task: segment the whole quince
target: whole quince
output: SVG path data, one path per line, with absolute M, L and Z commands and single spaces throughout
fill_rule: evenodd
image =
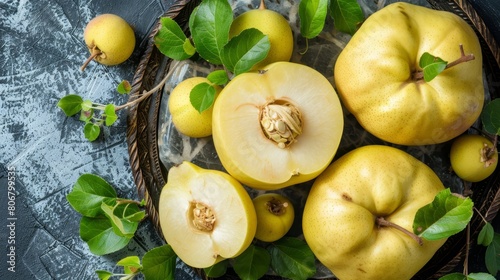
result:
M 215 148 L 223 166 L 232 176 L 243 184 L 258 189 L 273 190 L 312 180 L 322 172 L 331 162 L 339 146 L 343 130 L 344 119 L 340 101 L 331 83 L 318 71 L 308 66 L 290 62 L 275 62 L 256 72 L 248 72 L 238 75 L 225 86 L 215 101 L 212 118 L 212 134 Z
M 369 16 L 354 35 L 340 54 L 334 68 L 334 76 L 336 87 L 342 100 L 346 107 L 366 130 L 381 139 L 393 143 L 404 145 L 421 145 L 441 143 L 449 140 L 461 134 L 471 126 L 479 116 L 483 106 L 484 94 L 482 75 L 482 59 L 481 48 L 477 37 L 472 28 L 457 15 L 407 3 L 398 2 L 387 6 Z M 440 58 L 448 63 L 447 68 L 433 79 L 427 82 L 422 77 L 422 70 L 418 63 L 425 52 Z
M 305 239 L 316 257 L 340 279 L 345 280 L 374 279 L 396 280 L 409 279 L 425 265 L 446 240 L 431 241 L 420 239 L 411 232 L 415 215 L 418 209 L 432 202 L 434 198 L 444 187 L 437 175 L 425 164 L 403 151 L 393 147 L 378 145 L 370 145 L 355 149 L 336 160 L 315 180 L 307 198 L 303 214 L 303 231 Z

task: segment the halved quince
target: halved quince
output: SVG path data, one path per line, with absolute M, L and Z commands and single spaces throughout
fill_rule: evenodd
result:
M 217 170 L 204 169 L 190 162 L 185 162 L 169 170 L 167 183 L 162 190 L 159 203 L 159 220 L 163 235 L 166 241 L 172 248 L 179 258 L 188 265 L 197 268 L 206 268 L 224 259 L 238 256 L 249 246 L 255 236 L 256 228 L 256 215 L 251 198 L 242 185 L 228 174 Z
M 212 123 L 212 131 L 215 148 L 222 164 L 229 174 L 244 184 L 257 189 L 274 190 L 314 179 L 329 165 L 337 150 L 342 136 L 344 120 L 340 101 L 331 83 L 319 72 L 308 66 L 290 62 L 275 62 L 258 71 L 240 74 L 230 81 L 220 94 L 214 105 Z

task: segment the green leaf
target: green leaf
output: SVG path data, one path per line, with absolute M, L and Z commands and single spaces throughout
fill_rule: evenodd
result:
M 229 36 L 229 31 L 233 18 L 233 11 L 228 1 L 212 0 L 203 0 L 201 4 L 194 9 L 190 16 L 189 22 L 189 26 L 192 36 L 193 41 L 198 53 L 202 58 L 211 63 L 219 66 L 222 62 L 220 55 L 224 46 L 228 42 Z
M 310 39 L 316 37 L 323 30 L 327 13 L 328 7 L 328 0 L 302 0 L 299 5 L 299 13 L 298 13 L 300 20 L 300 32 L 303 37 Z
M 168 17 L 162 17 L 160 20 L 161 26 L 154 38 L 154 42 L 159 51 L 166 56 L 176 60 L 184 60 L 189 58 L 195 53 L 190 49 L 195 49 L 192 45 L 177 22 L 172 19 Z M 187 44 L 191 45 L 191 47 L 185 45 Z M 187 53 L 186 49 L 190 50 Z
M 436 57 L 432 55 L 427 52 L 425 52 L 421 57 L 419 61 L 419 66 L 423 69 L 424 81 L 429 82 L 446 69 L 447 63 L 447 62 L 438 57 Z
M 496 233 L 495 232 L 494 237 L 492 243 L 490 243 L 486 249 L 485 256 L 485 264 L 487 269 L 489 273 L 496 276 L 498 272 L 500 269 L 500 234 Z
M 129 256 L 122 259 L 117 262 L 117 265 L 124 267 L 124 272 L 128 274 L 133 274 L 142 269 L 142 266 L 140 260 L 138 256 Z
M 477 244 L 480 245 L 486 246 L 490 245 L 493 240 L 495 232 L 493 226 L 489 223 L 487 222 L 481 229 L 481 230 L 479 233 L 477 240 Z
M 272 245 L 267 248 L 271 255 L 271 267 L 278 275 L 295 280 L 299 280 L 306 279 L 313 276 L 316 272 L 315 258 L 313 253 L 305 242 L 297 238 L 289 237 L 284 237 L 279 240 L 271 244 Z
M 93 108 L 93 104 L 91 100 L 84 100 L 81 105 L 82 106 L 82 110 L 87 111 L 92 110 Z
M 101 209 L 101 204 L 105 201 L 112 204 L 116 199 L 117 195 L 113 187 L 107 182 L 99 176 L 91 174 L 82 174 L 77 180 L 71 192 L 66 197 L 70 205 L 78 212 L 84 216 L 91 217 L 95 217 L 103 213 Z
M 94 218 L 88 217 L 82 217 L 80 224 L 80 236 L 88 245 L 91 252 L 96 255 L 103 255 L 118 251 L 126 246 L 129 242 L 130 238 L 120 236 L 116 235 L 110 222 L 108 218 L 104 217 L 98 217 Z
M 123 79 L 117 87 L 117 92 L 121 94 L 126 94 L 130 93 L 131 89 L 131 85 L 129 81 Z
M 449 188 L 447 188 L 437 194 L 433 201 L 429 204 L 419 209 L 414 217 L 413 228 L 414 233 L 427 240 L 437 240 L 449 237 L 463 230 L 469 222 L 473 214 L 473 201 L 469 198 L 462 198 L 452 194 Z
M 184 42 L 183 47 L 184 51 L 187 55 L 192 56 L 196 53 L 196 49 L 191 42 L 192 41 L 188 38 L 186 38 Z
M 100 126 L 90 122 L 84 126 L 84 134 L 87 140 L 88 139 L 89 141 L 93 141 L 97 139 L 100 133 Z
M 485 273 L 471 273 L 467 276 L 467 280 L 496 280 L 496 278 L 492 275 Z
M 85 111 L 83 110 L 79 111 L 81 112 L 79 120 L 87 123 L 91 121 L 91 118 L 92 120 L 94 110 L 93 109 Z
M 113 205 L 109 205 L 104 202 L 101 204 L 101 208 L 106 216 L 110 221 L 114 231 L 117 235 L 129 238 L 133 237 L 138 226 L 138 222 L 132 222 L 124 218 L 123 217 L 127 214 L 126 211 L 130 211 L 137 212 L 139 211 L 136 204 L 133 205 L 121 204 L 115 206 Z M 134 205 L 137 209 L 127 210 L 133 208 Z
M 352 35 L 356 32 L 360 25 L 365 19 L 363 12 L 360 6 L 356 0 L 330 0 L 330 7 L 331 15 L 334 21 L 335 28 L 340 31 Z
M 269 269 L 271 261 L 271 257 L 269 252 L 265 249 L 251 244 L 244 252 L 234 259 L 233 267 L 238 276 L 242 279 L 247 280 L 255 280 L 261 278 Z
M 487 103 L 483 109 L 482 113 L 481 114 L 481 119 L 485 131 L 492 134 L 500 135 L 500 98 L 497 98 Z
M 222 261 L 221 261 L 210 267 L 206 268 L 204 268 L 204 271 L 207 276 L 211 278 L 216 278 L 221 277 L 226 274 L 228 265 L 229 265 L 229 261 L 230 260 L 226 259 Z
M 197 85 L 191 90 L 190 95 L 190 101 L 193 106 L 197 111 L 201 113 L 206 110 L 210 108 L 213 104 L 215 99 L 216 90 L 213 86 L 205 82 L 204 82 Z
M 118 117 L 115 110 L 115 105 L 113 104 L 110 104 L 106 105 L 104 110 L 105 118 L 105 122 L 106 126 L 110 126 L 114 123 L 115 123 L 118 118 Z
M 439 278 L 438 280 L 466 280 L 467 278 L 466 276 L 461 273 L 450 273 L 452 274 L 448 274 Z
M 72 116 L 79 112 L 82 108 L 83 99 L 78 95 L 72 94 L 63 97 L 58 101 L 57 106 L 61 108 L 67 117 L 68 116 Z
M 99 279 L 104 280 L 106 280 L 110 279 L 111 276 L 113 276 L 113 273 L 108 271 L 102 270 L 97 270 L 95 271 Z
M 224 47 L 222 51 L 222 60 L 224 65 L 229 71 L 234 73 L 235 76 L 248 71 L 257 63 L 265 59 L 270 49 L 270 43 L 267 35 L 265 35 L 260 31 L 254 28 L 250 28 L 242 31 L 240 34 L 232 38 Z
M 147 252 L 144 256 L 142 261 L 143 263 L 143 269 L 142 271 L 146 279 L 147 280 L 174 280 L 174 274 L 176 262 L 177 257 L 175 253 L 172 249 L 170 245 L 166 244 L 155 248 Z
M 229 80 L 229 78 L 225 70 L 218 70 L 211 72 L 207 77 L 207 79 L 213 84 L 221 86 L 226 84 Z

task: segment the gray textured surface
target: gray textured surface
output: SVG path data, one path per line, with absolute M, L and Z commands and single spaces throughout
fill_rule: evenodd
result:
M 120 112 L 118 122 L 110 128 L 97 141 L 90 143 L 83 136 L 81 123 L 76 117 L 67 118 L 56 105 L 59 99 L 69 93 L 77 93 L 85 98 L 100 102 L 125 103 L 128 97 L 119 95 L 113 90 L 122 79 L 131 80 L 145 46 L 144 38 L 150 31 L 158 16 L 164 12 L 173 0 L 112 0 L 90 1 L 64 0 L 0 0 L 0 249 L 0 279 L 98 279 L 93 272 L 97 269 L 116 270 L 116 261 L 127 255 L 142 255 L 146 251 L 162 243 L 150 223 L 142 223 L 135 238 L 126 248 L 116 253 L 101 257 L 91 254 L 86 245 L 79 237 L 79 214 L 70 208 L 65 198 L 78 177 L 85 172 L 102 176 L 116 188 L 121 197 L 136 198 L 136 193 L 129 162 L 126 140 L 126 111 Z M 88 54 L 83 41 L 83 28 L 90 19 L 100 13 L 116 13 L 133 25 L 138 40 L 135 52 L 129 60 L 120 66 L 106 67 L 93 63 L 83 73 L 78 69 Z M 7 270 L 11 245 L 15 245 L 15 273 Z M 176 279 L 193 279 L 194 275 L 184 271 L 184 267 L 180 264 Z M 8 209 L 9 199 L 15 202 L 15 212 L 10 216 Z M 9 198 L 7 186 L 14 183 L 15 197 Z M 480 263 L 482 251 L 473 258 Z M 498 17 L 492 17 L 494 23 L 498 25 Z M 8 244 L 9 240 L 14 240 L 16 244 Z
M 145 46 L 144 39 L 158 18 L 169 6 L 173 0 L 130 1 L 64 1 L 50 0 L 30 1 L 0 0 L 0 165 L 1 205 L 0 222 L 1 230 L 0 279 L 98 279 L 94 273 L 97 268 L 117 271 L 116 261 L 125 256 L 134 254 L 142 256 L 144 252 L 162 243 L 149 222 L 141 224 L 136 238 L 123 250 L 101 258 L 91 254 L 79 237 L 79 214 L 71 209 L 65 197 L 79 176 L 84 173 L 91 173 L 102 176 L 116 188 L 121 197 L 136 198 L 136 193 L 129 162 L 126 140 L 126 112 L 121 110 L 117 123 L 107 130 L 97 141 L 90 143 L 83 136 L 83 124 L 75 117 L 67 118 L 55 104 L 62 97 L 73 92 L 97 102 L 121 104 L 127 101 L 127 96 L 121 96 L 113 90 L 122 79 L 131 80 Z M 83 73 L 78 69 L 88 54 L 83 41 L 83 30 L 87 22 L 96 15 L 104 13 L 112 13 L 120 15 L 134 27 L 137 43 L 134 53 L 128 61 L 116 67 L 105 67 L 92 62 Z M 12 216 L 7 214 L 9 182 L 15 186 L 15 211 Z M 11 245 L 15 245 L 15 273 L 8 270 L 7 260 Z M 15 223 L 15 231 L 7 228 L 8 223 Z M 8 237 L 13 234 L 14 244 L 9 244 Z M 9 174 L 7 169 L 16 171 Z M 17 220 L 7 220 L 8 216 Z

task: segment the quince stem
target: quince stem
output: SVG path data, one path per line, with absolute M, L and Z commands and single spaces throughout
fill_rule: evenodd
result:
M 473 53 L 466 55 L 464 51 L 463 46 L 462 44 L 459 45 L 461 56 L 457 59 L 447 64 L 445 68 L 446 69 L 450 68 L 459 64 L 462 63 L 476 59 Z M 424 76 L 423 71 L 419 70 L 415 72 L 413 76 L 413 80 L 416 81 L 423 80 Z
M 379 227 L 383 226 L 387 227 L 391 227 L 401 231 L 409 236 L 413 239 L 421 246 L 423 245 L 423 241 L 421 237 L 417 236 L 415 233 L 411 232 L 404 228 L 396 224 L 386 220 L 384 217 L 377 217 L 376 219 L 376 223 Z
M 93 47 L 95 48 L 92 48 L 91 55 L 86 59 L 84 63 L 79 70 L 84 71 L 87 65 L 96 57 L 102 53 L 97 47 Z

